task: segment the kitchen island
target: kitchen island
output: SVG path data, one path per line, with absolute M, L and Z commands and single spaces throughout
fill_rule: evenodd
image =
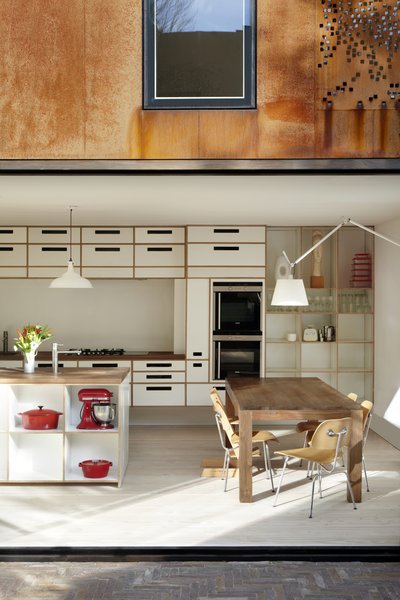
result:
M 121 486 L 128 462 L 129 406 L 129 368 L 66 368 L 55 374 L 49 369 L 40 369 L 32 374 L 25 374 L 22 369 L 7 369 L 0 369 L 0 483 L 112 483 Z M 113 395 L 112 400 L 116 405 L 116 416 L 111 429 L 77 429 L 81 419 L 82 402 L 78 398 L 79 391 L 86 388 L 106 388 Z M 22 414 L 39 406 L 61 413 L 56 429 L 27 430 L 22 425 Z M 84 477 L 79 463 L 86 460 L 106 460 L 113 463 L 106 477 L 92 479 Z

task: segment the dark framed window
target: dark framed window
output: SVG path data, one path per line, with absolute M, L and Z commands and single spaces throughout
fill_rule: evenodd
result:
M 143 74 L 144 80 L 144 108 L 150 109 L 199 108 L 255 108 L 255 11 L 255 0 L 143 0 L 144 30 Z

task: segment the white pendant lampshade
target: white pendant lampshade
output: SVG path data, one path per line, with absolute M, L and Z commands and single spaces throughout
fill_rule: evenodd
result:
M 93 288 L 91 282 L 87 279 L 80 276 L 74 269 L 74 264 L 72 260 L 69 260 L 68 263 L 67 271 L 62 275 L 51 282 L 49 288 Z
M 70 248 L 70 254 L 67 267 L 67 271 L 59 277 L 55 279 L 51 282 L 49 287 L 53 289 L 62 288 L 94 288 L 89 280 L 82 277 L 74 271 L 74 263 L 72 259 L 72 213 L 73 207 L 70 207 L 70 238 L 69 242 Z
M 309 304 L 306 293 L 303 280 L 301 279 L 287 278 L 289 279 L 277 279 L 276 284 L 271 302 L 271 306 L 307 306 Z

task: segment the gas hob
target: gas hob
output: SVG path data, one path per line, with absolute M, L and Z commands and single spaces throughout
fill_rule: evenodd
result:
M 75 351 L 79 352 L 80 350 L 82 356 L 120 356 L 125 354 L 125 350 L 120 348 L 110 348 L 112 349 L 104 348 L 100 349 L 80 348 L 74 348 L 69 351 Z

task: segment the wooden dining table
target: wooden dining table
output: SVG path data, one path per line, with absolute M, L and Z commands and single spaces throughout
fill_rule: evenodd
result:
M 324 420 L 351 417 L 352 421 L 351 442 L 348 449 L 347 470 L 356 503 L 361 501 L 362 456 L 363 434 L 363 414 L 361 406 L 318 378 L 314 377 L 306 378 L 289 377 L 269 378 L 245 377 L 227 377 L 226 382 L 226 410 L 229 416 L 237 415 L 239 422 L 239 498 L 241 503 L 252 502 L 252 433 L 254 421 L 285 421 Z M 351 502 L 349 491 L 346 499 Z

